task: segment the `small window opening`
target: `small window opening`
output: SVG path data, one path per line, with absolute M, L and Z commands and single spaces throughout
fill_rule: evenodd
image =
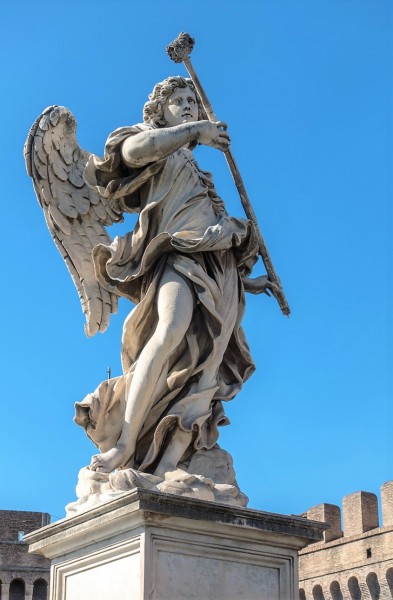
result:
M 18 534 L 18 542 L 23 542 L 24 540 L 24 533 L 23 531 L 19 531 Z
M 367 548 L 366 551 L 366 556 L 367 558 L 371 558 L 372 556 L 372 552 L 371 548 Z

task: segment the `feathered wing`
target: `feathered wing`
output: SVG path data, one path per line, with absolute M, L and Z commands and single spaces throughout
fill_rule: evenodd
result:
M 24 153 L 28 173 L 32 178 L 36 194 L 44 213 L 47 224 L 56 245 L 64 259 L 79 293 L 83 311 L 86 316 L 85 333 L 92 337 L 97 331 L 104 332 L 109 324 L 110 314 L 117 311 L 117 295 L 104 289 L 96 279 L 92 257 L 92 248 L 99 243 L 109 244 L 111 240 L 104 227 L 123 220 L 122 212 L 119 206 L 99 195 L 85 184 L 83 177 L 83 171 L 90 154 L 79 147 L 76 137 L 76 119 L 66 107 L 52 106 L 43 111 L 32 126 L 25 144 Z

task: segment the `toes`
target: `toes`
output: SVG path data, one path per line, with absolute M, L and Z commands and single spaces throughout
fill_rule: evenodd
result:
M 93 456 L 91 460 L 90 467 L 93 470 L 97 470 L 102 466 L 101 461 L 99 456 Z
M 95 472 L 100 473 L 109 473 L 110 471 L 106 466 L 102 464 L 97 461 L 89 466 L 89 469 Z

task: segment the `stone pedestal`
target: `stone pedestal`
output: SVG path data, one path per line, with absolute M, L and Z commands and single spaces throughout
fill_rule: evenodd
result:
M 298 596 L 298 551 L 309 543 L 321 540 L 325 524 L 298 517 L 291 517 L 143 490 L 135 489 L 114 500 L 71 518 L 56 522 L 26 536 L 31 552 L 42 554 L 52 560 L 50 600 L 295 600 Z

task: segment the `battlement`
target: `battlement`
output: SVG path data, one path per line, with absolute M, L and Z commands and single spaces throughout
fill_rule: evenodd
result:
M 4 600 L 22 598 L 26 600 L 47 600 L 49 583 L 50 567 L 50 560 L 42 556 L 28 553 L 28 546 L 24 539 L 24 535 L 49 524 L 51 516 L 47 513 L 27 511 L 7 510 L 0 510 L 0 599 Z
M 13 542 L 22 541 L 21 535 L 29 533 L 50 523 L 50 515 L 46 513 L 27 511 L 5 510 L 0 510 L 0 542 Z
M 382 522 L 379 522 L 379 504 L 377 495 L 363 490 L 344 496 L 341 509 L 333 504 L 320 504 L 309 509 L 305 515 L 309 519 L 325 521 L 331 525 L 324 533 L 324 541 L 309 545 L 299 553 L 299 600 L 343 600 L 348 598 L 357 599 L 375 599 L 386 600 L 393 597 L 393 480 L 381 486 L 380 503 Z
M 379 523 L 379 511 L 378 498 L 375 494 L 364 491 L 359 491 L 348 495 L 343 498 L 342 506 L 342 510 L 336 505 L 323 503 L 310 508 L 305 515 L 308 519 L 323 521 L 329 523 L 330 527 L 324 533 L 324 542 L 328 543 L 339 538 L 357 536 L 381 527 L 393 526 L 393 481 L 389 481 L 381 486 L 381 502 L 382 524 Z

